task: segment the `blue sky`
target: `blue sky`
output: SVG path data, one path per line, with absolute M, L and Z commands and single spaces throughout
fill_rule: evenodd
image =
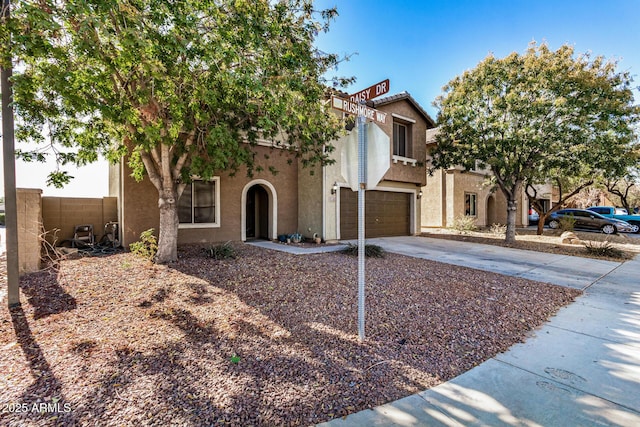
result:
M 319 36 L 318 47 L 324 51 L 343 55 L 356 53 L 349 61 L 339 65 L 336 75 L 357 77 L 357 81 L 350 92 L 389 78 L 392 94 L 407 90 L 435 120 L 437 113 L 432 103 L 447 82 L 464 71 L 473 68 L 490 53 L 497 57 L 503 57 L 513 52 L 523 53 L 531 41 L 545 42 L 554 50 L 564 44 L 572 45 L 577 53 L 589 52 L 610 59 L 619 59 L 618 70 L 629 70 L 634 77 L 634 86 L 640 85 L 640 0 L 610 0 L 606 1 L 576 0 L 531 1 L 511 0 L 438 1 L 402 0 L 389 1 L 373 0 L 316 0 L 316 6 L 322 8 L 337 6 L 339 15 L 331 25 L 330 32 Z M 640 102 L 640 93 L 636 90 L 636 103 Z
M 391 94 L 407 90 L 435 120 L 437 113 L 432 104 L 446 83 L 466 70 L 471 69 L 490 53 L 502 58 L 512 52 L 524 52 L 531 41 L 546 42 L 553 50 L 564 44 L 571 44 L 578 53 L 589 52 L 619 61 L 617 69 L 629 71 L 634 77 L 634 86 L 640 86 L 640 0 L 552 0 L 539 1 L 503 0 L 424 1 L 418 0 L 316 0 L 316 8 L 338 7 L 339 16 L 332 23 L 329 33 L 319 35 L 317 45 L 322 50 L 343 55 L 353 55 L 349 61 L 340 64 L 334 74 L 342 76 L 356 76 L 357 82 L 349 89 L 356 91 L 388 78 L 390 79 Z M 51 165 L 17 163 L 17 183 L 19 187 L 42 188 L 45 195 L 102 196 L 108 193 L 106 162 L 89 166 L 71 173 L 77 178 L 62 191 L 45 186 L 45 181 Z M 640 103 L 640 92 L 635 90 L 636 103 Z

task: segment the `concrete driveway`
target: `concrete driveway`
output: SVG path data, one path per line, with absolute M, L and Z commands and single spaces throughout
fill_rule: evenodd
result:
M 524 342 L 444 384 L 397 401 L 323 424 L 328 426 L 640 426 L 640 257 L 624 263 L 612 262 L 518 250 L 478 244 L 417 237 L 395 237 L 368 240 L 392 252 L 583 289 L 585 293 L 572 304 L 564 308 Z
M 386 250 L 395 253 L 488 271 L 581 289 L 584 289 L 620 265 L 616 262 L 531 251 L 511 249 L 493 245 L 475 244 L 452 240 L 407 236 L 369 239 L 368 243 L 380 245 Z

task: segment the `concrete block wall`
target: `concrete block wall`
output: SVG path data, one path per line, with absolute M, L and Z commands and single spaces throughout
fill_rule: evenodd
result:
M 19 270 L 20 275 L 37 271 L 40 269 L 41 255 L 41 242 L 40 237 L 42 233 L 42 211 L 41 196 L 42 190 L 38 189 L 29 189 L 19 188 L 16 195 L 17 199 L 18 246 Z
M 64 240 L 73 238 L 75 226 L 80 225 L 88 224 L 92 225 L 96 239 L 100 239 L 104 231 L 104 226 L 107 222 L 114 221 L 118 221 L 117 208 L 117 197 L 93 198 L 75 198 L 53 197 L 42 197 L 42 215 L 44 228 L 47 232 L 46 240 L 53 244 L 54 236 L 53 230 L 60 229 L 55 236 L 58 244 Z

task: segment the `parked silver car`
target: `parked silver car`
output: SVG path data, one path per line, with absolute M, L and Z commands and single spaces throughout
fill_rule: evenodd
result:
M 611 218 L 607 218 L 595 212 L 582 209 L 562 209 L 551 214 L 545 222 L 550 228 L 555 229 L 559 228 L 561 219 L 567 217 L 574 219 L 574 228 L 579 230 L 600 231 L 606 234 L 614 234 L 620 232 L 632 232 L 634 228 L 627 222 L 620 220 Z

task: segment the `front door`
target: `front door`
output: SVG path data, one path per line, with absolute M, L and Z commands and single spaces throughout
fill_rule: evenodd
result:
M 267 191 L 260 185 L 254 185 L 247 191 L 246 208 L 246 239 L 269 239 L 269 197 Z

